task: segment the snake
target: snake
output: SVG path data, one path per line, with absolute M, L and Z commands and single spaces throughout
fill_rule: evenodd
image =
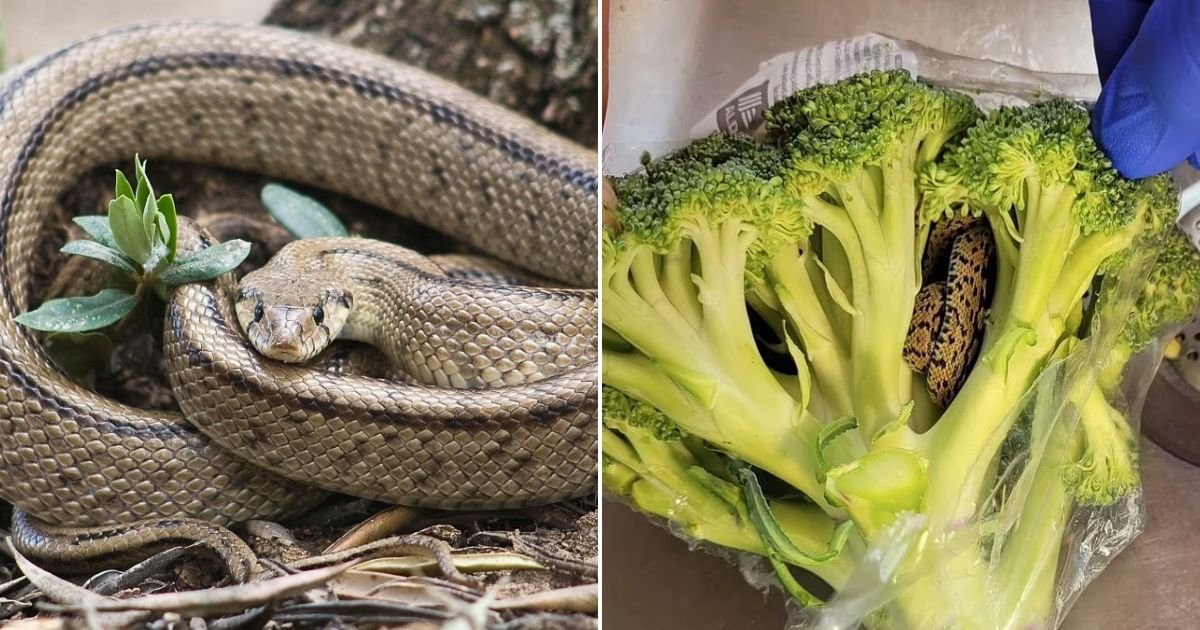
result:
M 917 294 L 909 330 L 903 349 L 903 360 L 917 373 L 925 375 L 928 391 L 933 402 L 943 409 L 950 404 L 961 388 L 981 346 L 989 297 L 989 276 L 993 261 L 995 245 L 986 222 L 974 217 L 966 216 L 944 219 L 932 224 L 921 263 L 923 284 Z
M 552 503 L 594 491 L 598 457 L 595 287 L 598 178 L 595 153 L 442 79 L 385 58 L 304 34 L 263 26 L 171 21 L 128 26 L 99 34 L 7 71 L 0 83 L 0 294 L 0 496 L 15 506 L 14 544 L 27 554 L 67 562 L 126 550 L 149 541 L 206 539 L 210 531 L 255 519 L 280 519 L 307 511 L 331 490 L 399 504 L 442 509 L 495 509 Z M 179 287 L 170 296 L 163 332 L 167 371 L 182 413 L 143 410 L 121 404 L 75 383 L 53 364 L 36 333 L 17 324 L 14 316 L 29 309 L 33 266 L 61 195 L 81 176 L 99 166 L 124 162 L 136 153 L 146 158 L 219 166 L 332 191 L 424 224 L 521 269 L 582 290 L 492 286 L 448 276 L 418 257 L 362 243 L 319 244 L 313 252 L 338 264 L 367 258 L 394 283 L 409 282 L 408 304 L 424 302 L 408 324 L 425 335 L 415 352 L 439 348 L 424 364 L 433 382 L 396 382 L 277 361 L 259 354 L 237 324 L 238 288 L 230 277 Z M 180 220 L 180 254 L 210 246 L 214 240 Z M 460 372 L 472 377 L 457 382 L 450 366 L 467 356 Z

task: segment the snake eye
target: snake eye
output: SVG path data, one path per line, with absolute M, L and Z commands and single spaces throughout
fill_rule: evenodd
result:
M 319 325 L 323 323 L 324 315 L 323 308 L 318 305 L 313 309 L 312 316 L 315 323 Z
M 262 304 L 258 303 L 255 307 L 253 315 L 254 315 L 254 322 L 260 322 L 264 314 L 264 310 Z

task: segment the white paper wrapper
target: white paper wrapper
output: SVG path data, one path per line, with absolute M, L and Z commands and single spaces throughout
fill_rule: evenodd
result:
M 1026 103 L 1048 96 L 1060 96 L 1080 100 L 1095 100 L 1099 87 L 1095 76 L 1035 72 L 1003 64 L 953 55 L 880 34 L 871 33 L 801 49 L 774 57 L 766 61 L 715 109 L 688 126 L 690 131 L 681 137 L 671 137 L 669 132 L 646 125 L 626 123 L 604 130 L 604 169 L 610 174 L 624 174 L 637 168 L 641 154 L 646 151 L 659 155 L 719 129 L 753 131 L 760 125 L 762 112 L 780 99 L 811 85 L 840 80 L 861 72 L 879 69 L 904 69 L 927 81 L 967 91 L 985 110 L 1004 104 Z M 655 95 L 660 99 L 687 101 L 703 91 L 700 84 L 690 83 L 682 94 Z M 639 129 L 640 138 L 626 135 L 631 129 Z M 636 110 L 621 114 L 636 116 Z
M 700 120 L 691 130 L 691 137 L 698 138 L 718 130 L 729 132 L 753 132 L 761 125 L 763 111 L 775 103 L 797 91 L 816 84 L 836 82 L 865 71 L 903 69 L 919 77 L 919 65 L 916 53 L 893 39 L 877 34 L 868 34 L 827 43 L 777 56 L 761 64 L 757 73 L 741 85 L 723 105 Z

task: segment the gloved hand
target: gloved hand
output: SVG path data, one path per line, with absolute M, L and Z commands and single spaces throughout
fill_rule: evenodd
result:
M 1200 169 L 1200 132 L 1200 2 L 1193 0 L 1089 0 L 1095 51 L 1103 88 L 1093 116 L 1093 131 L 1118 170 L 1128 178 L 1141 178 L 1168 170 L 1188 158 Z

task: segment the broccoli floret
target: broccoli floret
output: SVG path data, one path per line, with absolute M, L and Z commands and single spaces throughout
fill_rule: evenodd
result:
M 685 432 L 773 473 L 821 502 L 821 491 L 815 477 L 813 441 L 820 424 L 806 412 L 806 401 L 795 400 L 758 353 L 746 306 L 746 289 L 761 283 L 762 270 L 777 251 L 807 237 L 812 227 L 784 190 L 778 171 L 782 164 L 777 152 L 746 137 L 716 134 L 660 160 L 647 162 L 643 171 L 612 182 L 619 203 L 613 212 L 619 228 L 604 230 L 602 248 L 603 321 L 633 348 L 628 351 L 605 350 L 604 379 L 626 391 L 643 390 L 642 399 L 665 411 Z M 704 408 L 705 415 L 674 411 L 682 407 Z
M 1093 387 L 1080 411 L 1079 427 L 1076 432 L 1078 454 L 1065 468 L 1063 473 L 1070 493 L 1083 505 L 1109 505 L 1129 495 L 1139 486 L 1140 480 L 1135 437 L 1124 415 L 1109 403 L 1101 387 Z
M 832 85 L 823 85 L 804 90 L 776 103 L 765 114 L 768 136 L 788 156 L 784 185 L 801 206 L 805 215 L 821 229 L 821 268 L 783 256 L 770 267 L 778 292 L 795 298 L 782 301 L 797 330 L 820 339 L 807 345 L 841 344 L 831 353 L 848 358 L 850 391 L 845 395 L 868 438 L 896 419 L 903 405 L 912 400 L 910 371 L 901 358 L 913 305 L 921 283 L 918 251 L 923 231 L 918 224 L 917 175 L 979 115 L 968 97 L 915 82 L 905 71 L 881 71 L 862 74 Z
M 1153 237 L 1146 239 L 1147 246 L 1155 252 L 1156 257 L 1144 279 L 1139 281 L 1140 289 L 1135 297 L 1133 306 L 1127 317 L 1120 317 L 1121 313 L 1106 313 L 1108 292 L 1101 291 L 1097 308 L 1099 315 L 1094 321 L 1094 326 L 1117 324 L 1121 326 L 1118 340 L 1108 367 L 1104 384 L 1110 389 L 1117 385 L 1115 379 L 1130 357 L 1156 340 L 1167 326 L 1182 324 L 1194 317 L 1200 297 L 1200 253 L 1180 230 L 1172 224 Z
M 1110 257 L 1124 251 L 1146 227 L 1161 224 L 1168 211 L 1160 180 L 1132 182 L 1120 177 L 1091 137 L 1087 109 L 1058 99 L 1027 107 L 1002 107 L 973 126 L 923 181 L 929 199 L 960 201 L 943 208 L 926 207 L 929 215 L 981 211 L 988 217 L 1000 253 L 995 293 L 981 357 L 959 394 L 929 434 L 938 451 L 931 459 L 930 477 L 961 480 L 954 484 L 934 484 L 929 496 L 930 508 L 938 520 L 951 520 L 969 514 L 990 479 L 986 467 L 1000 447 L 1013 419 L 1010 413 L 1063 339 L 1085 292 Z
M 654 407 L 637 401 L 614 388 L 605 386 L 602 391 L 602 405 L 605 421 L 611 421 L 613 428 L 625 430 L 636 429 L 647 432 L 658 441 L 667 442 L 679 440 L 685 435 L 677 425 L 670 421 L 664 413 Z
M 1085 107 L 1055 99 L 1028 107 L 1000 108 L 972 127 L 961 141 L 949 149 L 942 163 L 931 168 L 922 179 L 929 203 L 923 210 L 931 218 L 948 213 L 982 212 L 991 222 L 1001 260 L 985 353 L 994 345 L 1034 331 L 1043 316 L 1065 319 L 1078 304 L 1105 260 L 1127 248 L 1149 220 L 1161 221 L 1161 181 L 1132 182 L 1121 177 L 1096 144 L 1090 132 L 1090 117 Z
M 650 246 L 656 254 L 667 254 L 680 250 L 682 241 L 702 242 L 711 239 L 727 249 L 745 248 L 745 266 L 736 278 L 748 285 L 758 278 L 773 253 L 781 247 L 805 238 L 811 231 L 811 224 L 801 215 L 793 202 L 782 194 L 782 155 L 746 136 L 717 133 L 693 143 L 659 161 L 644 160 L 642 172 L 611 181 L 619 200 L 618 219 L 623 237 Z
M 1067 470 L 1068 481 L 1077 500 L 1085 505 L 1108 505 L 1126 496 L 1137 488 L 1140 478 L 1137 463 L 1137 441 L 1125 415 L 1118 407 L 1122 400 L 1121 377 L 1126 365 L 1135 354 L 1155 341 L 1167 327 L 1185 322 L 1195 314 L 1200 294 L 1200 253 L 1172 223 L 1147 234 L 1143 241 L 1157 254 L 1148 271 L 1138 277 L 1139 291 L 1128 302 L 1119 287 L 1108 286 L 1117 280 L 1106 280 L 1098 297 L 1092 327 L 1093 335 L 1101 334 L 1108 328 L 1120 328 L 1095 387 L 1081 405 L 1080 428 L 1076 438 L 1080 443 L 1080 455 Z M 1160 205 L 1170 208 L 1175 198 L 1167 196 Z

